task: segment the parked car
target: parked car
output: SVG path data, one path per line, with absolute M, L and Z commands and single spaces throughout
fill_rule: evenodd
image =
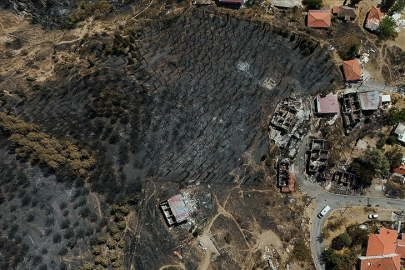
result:
M 367 216 L 369 217 L 367 218 L 372 219 L 377 219 L 378 218 L 378 214 L 371 214 Z
M 382 178 L 385 179 L 389 179 L 390 177 L 391 176 L 387 173 L 383 174 L 382 173 Z
M 319 217 L 317 218 L 322 218 L 331 208 L 329 206 L 325 206 L 317 216 Z

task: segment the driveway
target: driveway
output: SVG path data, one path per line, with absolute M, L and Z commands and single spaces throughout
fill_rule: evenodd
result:
M 388 85 L 370 80 L 365 80 L 365 81 L 354 84 L 350 84 L 350 88 L 346 88 L 345 92 L 352 92 L 356 91 L 360 92 L 373 91 L 385 92 L 394 93 L 401 93 L 401 89 L 397 87 L 388 86 Z

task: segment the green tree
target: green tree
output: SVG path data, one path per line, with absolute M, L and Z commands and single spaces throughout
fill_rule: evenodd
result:
M 397 0 L 395 3 L 395 4 L 392 8 L 393 11 L 400 12 L 404 10 L 405 8 L 405 1 L 403 0 Z
M 394 29 L 397 27 L 395 20 L 392 17 L 388 16 L 387 16 L 383 18 L 378 28 L 381 36 L 386 39 L 391 38 L 395 38 L 398 36 L 398 32 Z
M 335 251 L 336 250 L 330 249 L 328 249 L 323 252 L 322 257 L 325 263 L 326 269 L 333 270 L 343 270 L 352 269 L 353 265 L 355 265 L 357 260 L 357 256 L 352 252 L 350 251 L 346 253 L 340 254 Z
M 351 171 L 358 175 L 362 179 L 364 184 L 368 186 L 371 185 L 371 182 L 374 176 L 389 172 L 389 163 L 387 159 L 380 150 L 373 150 L 367 149 L 362 156 L 354 160 L 354 161 L 351 165 L 350 171 Z
M 382 0 L 381 4 L 383 8 L 387 10 L 387 11 L 393 7 L 396 1 L 397 0 Z
M 344 248 L 344 247 L 348 247 L 352 244 L 352 240 L 350 236 L 346 233 L 343 233 L 335 237 L 332 241 L 332 248 L 336 250 L 340 250 Z
M 320 9 L 323 5 L 322 0 L 303 0 L 302 3 L 303 5 L 307 7 L 307 9 Z
M 404 156 L 404 154 L 402 150 L 399 146 L 396 146 L 391 149 L 391 150 L 386 152 L 385 155 L 385 156 L 388 161 L 390 165 L 390 169 L 392 170 L 399 167 L 402 161 L 402 159 Z
M 388 119 L 390 124 L 396 124 L 401 121 L 405 121 L 405 108 L 403 108 L 400 110 L 396 107 L 392 107 L 389 111 Z
M 347 234 L 351 237 L 352 241 L 351 247 L 352 246 L 362 245 L 361 246 L 361 247 L 365 247 L 367 246 L 368 238 L 368 231 L 360 228 L 358 222 L 347 227 L 346 230 Z
M 386 143 L 390 145 L 391 145 L 395 144 L 397 140 L 396 136 L 392 135 L 391 135 L 387 138 Z

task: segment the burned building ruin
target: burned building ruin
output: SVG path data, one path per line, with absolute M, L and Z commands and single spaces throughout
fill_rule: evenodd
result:
M 291 158 L 295 156 L 297 149 L 302 138 L 304 133 L 302 126 L 302 124 L 305 118 L 305 114 L 302 108 L 302 100 L 294 98 L 286 98 L 277 104 L 274 114 L 270 121 L 270 137 L 279 147 L 287 150 L 288 151 L 287 155 Z
M 350 195 L 353 190 L 358 190 L 361 184 L 360 179 L 361 181 L 360 177 L 354 174 L 343 171 L 336 171 L 333 176 L 332 179 L 332 189 L 334 193 Z
M 189 210 L 185 203 L 182 195 L 181 194 L 177 194 L 169 199 L 160 203 L 160 207 L 164 215 L 166 221 L 169 226 L 186 222 L 189 216 Z
M 307 167 L 307 173 L 312 176 L 316 178 L 318 178 L 326 169 L 329 156 L 329 151 L 325 149 L 325 141 L 322 139 L 312 139 L 309 144 L 308 152 Z
M 290 163 L 288 159 L 287 159 L 280 161 L 278 164 L 278 175 L 277 177 L 278 181 L 278 186 L 283 193 L 288 193 L 294 191 L 294 187 L 295 181 L 293 172 L 290 171 Z
M 358 94 L 356 93 L 346 93 L 348 94 L 343 94 L 341 98 L 341 103 L 342 117 L 346 133 L 347 134 L 349 134 L 354 127 L 361 121 L 362 114 L 361 110 L 361 106 Z

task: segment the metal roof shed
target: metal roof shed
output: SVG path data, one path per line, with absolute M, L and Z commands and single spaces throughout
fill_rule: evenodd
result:
M 182 223 L 180 222 L 186 221 L 189 216 L 189 210 L 187 206 L 186 206 L 184 202 L 183 197 L 181 194 L 178 194 L 168 199 L 168 203 L 170 208 L 172 211 L 174 216 L 177 223 Z
M 362 111 L 363 110 L 377 110 L 378 108 L 380 99 L 379 98 L 379 92 L 377 91 L 369 91 L 371 92 L 367 92 L 359 93 L 359 98 Z

